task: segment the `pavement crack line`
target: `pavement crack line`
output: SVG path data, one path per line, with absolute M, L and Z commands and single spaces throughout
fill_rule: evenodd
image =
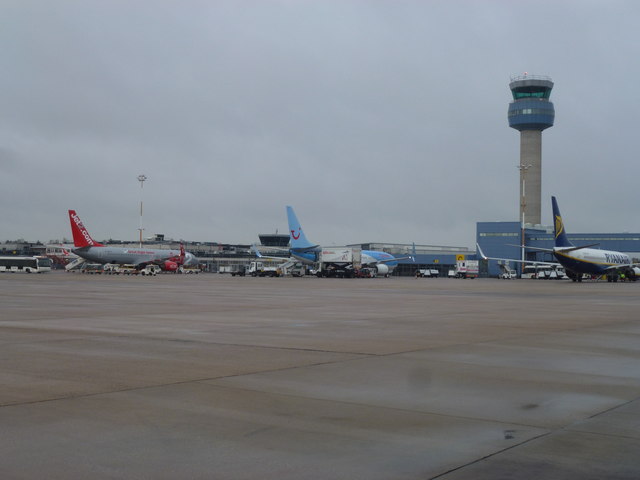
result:
M 156 388 L 167 387 L 192 383 L 199 383 L 203 384 L 207 382 L 245 376 L 249 375 L 271 373 L 291 370 L 299 368 L 311 367 L 352 361 L 361 360 L 361 356 L 356 358 L 340 359 L 336 360 L 312 363 L 304 365 L 298 365 L 279 368 L 218 376 L 183 380 L 173 382 L 161 383 L 150 385 L 146 385 L 123 388 L 83 394 L 62 396 L 58 397 L 19 402 L 2 404 L 0 409 L 4 408 L 38 404 L 66 400 L 71 400 L 94 397 L 96 396 L 146 390 Z
M 625 435 L 619 435 L 597 432 L 593 432 L 586 430 L 578 430 L 573 427 L 587 420 L 609 413 L 639 400 L 640 397 L 638 397 L 602 411 L 580 420 L 575 421 L 570 424 L 557 428 L 510 446 L 464 464 L 432 477 L 429 477 L 428 480 L 436 480 L 444 477 L 449 474 L 486 460 L 510 450 L 551 435 L 564 431 L 594 435 L 605 437 L 618 438 L 629 440 L 638 440 L 638 438 Z
M 445 476 L 473 465 L 479 463 L 510 450 L 517 448 L 550 435 L 558 430 L 547 432 L 531 438 L 497 451 L 484 456 L 474 460 L 450 469 L 435 476 L 428 477 L 428 480 L 434 480 L 445 477 Z

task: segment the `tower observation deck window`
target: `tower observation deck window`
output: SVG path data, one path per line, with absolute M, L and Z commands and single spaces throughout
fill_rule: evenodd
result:
M 529 98 L 550 99 L 551 89 L 542 89 L 542 91 L 538 88 L 534 90 L 526 89 L 518 89 L 512 90 L 514 100 L 525 98 Z

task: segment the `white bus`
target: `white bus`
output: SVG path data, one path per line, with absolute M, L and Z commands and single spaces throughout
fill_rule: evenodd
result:
M 533 265 L 526 265 L 522 274 L 521 278 L 540 279 L 562 279 L 567 278 L 564 268 L 560 266 L 550 265 L 545 265 L 535 264 Z
M 52 263 L 51 259 L 46 257 L 34 256 L 2 256 L 0 259 L 0 272 L 10 272 L 14 273 L 18 272 L 31 273 L 39 273 L 51 271 Z

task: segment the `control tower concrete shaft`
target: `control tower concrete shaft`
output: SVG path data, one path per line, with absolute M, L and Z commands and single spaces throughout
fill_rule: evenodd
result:
M 541 152 L 542 130 L 553 126 L 555 114 L 553 103 L 549 99 L 553 85 L 552 78 L 525 74 L 511 79 L 509 86 L 513 96 L 513 101 L 509 104 L 508 115 L 509 126 L 520 131 L 520 221 L 536 224 L 541 224 Z

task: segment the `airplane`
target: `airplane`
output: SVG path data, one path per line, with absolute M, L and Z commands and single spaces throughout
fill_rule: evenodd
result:
M 596 276 L 606 275 L 609 282 L 616 282 L 621 273 L 635 281 L 640 274 L 637 264 L 632 263 L 628 255 L 621 252 L 590 248 L 598 244 L 576 246 L 569 241 L 559 209 L 556 197 L 552 195 L 552 207 L 554 222 L 554 230 L 555 246 L 551 249 L 524 246 L 525 248 L 552 253 L 559 263 L 524 261 L 524 263 L 559 266 L 564 267 L 567 275 L 574 282 L 581 282 L 584 274 Z M 511 259 L 502 259 L 486 257 L 478 245 L 478 251 L 483 259 L 506 260 L 523 263 L 521 260 Z
M 310 264 L 317 262 L 321 251 L 322 247 L 309 241 L 306 236 L 294 211 L 291 206 L 286 206 L 290 237 L 290 255 L 303 263 Z M 371 250 L 361 250 L 361 262 L 363 267 L 375 268 L 379 276 L 388 276 L 398 264 L 398 260 L 401 260 L 412 257 L 396 257 L 386 252 Z
M 179 250 L 140 248 L 126 248 L 106 246 L 93 240 L 77 214 L 74 210 L 68 210 L 74 243 L 73 253 L 87 260 L 102 264 L 110 263 L 135 265 L 138 270 L 149 264 L 159 265 L 163 270 L 176 272 L 181 265 L 188 265 L 197 264 L 197 259 L 193 254 L 184 251 L 182 244 Z

